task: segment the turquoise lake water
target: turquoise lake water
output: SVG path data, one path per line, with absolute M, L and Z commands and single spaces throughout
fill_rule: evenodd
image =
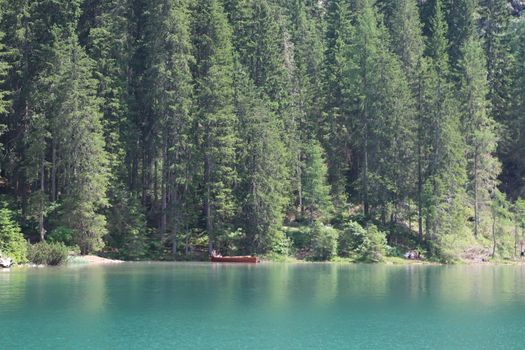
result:
M 403 266 L 312 264 L 279 264 L 233 265 L 202 263 L 125 263 L 119 265 L 52 268 L 0 271 L 0 349 L 425 349 L 525 349 L 525 268 L 517 266 Z

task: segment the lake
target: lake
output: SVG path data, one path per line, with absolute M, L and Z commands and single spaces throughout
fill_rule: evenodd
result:
M 0 270 L 0 349 L 312 349 L 525 349 L 525 266 L 407 266 L 320 264 L 283 264 L 233 265 L 202 263 L 125 263 L 113 265 Z

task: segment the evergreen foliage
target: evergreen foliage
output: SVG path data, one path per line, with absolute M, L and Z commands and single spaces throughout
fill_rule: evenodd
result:
M 241 223 L 246 235 L 246 249 L 252 252 L 266 249 L 273 246 L 272 242 L 282 225 L 282 213 L 287 203 L 286 184 L 288 173 L 283 160 L 286 156 L 284 144 L 279 135 L 283 125 L 269 107 L 264 97 L 259 95 L 249 76 L 239 67 L 236 76 L 235 101 L 235 108 L 238 120 L 239 138 L 238 173 L 241 180 L 236 190 L 241 212 Z
M 205 250 L 217 249 L 236 254 L 289 254 L 326 260 L 338 255 L 377 262 L 385 255 L 385 238 L 399 250 L 425 248 L 425 255 L 453 262 L 467 245 L 481 245 L 503 258 L 516 257 L 522 198 L 525 192 L 525 164 L 523 160 L 525 117 L 525 27 L 523 19 L 510 17 L 505 0 L 397 0 L 288 0 L 106 0 L 0 0 L 0 193 L 9 200 L 27 239 L 77 245 L 83 254 L 102 250 L 129 259 L 206 258 Z
M 313 220 L 323 216 L 325 219 L 332 209 L 332 205 L 330 195 L 330 189 L 327 183 L 327 167 L 324 161 L 321 146 L 318 141 L 311 141 L 306 147 L 306 157 L 304 169 L 302 190 L 303 188 L 303 206 L 310 220 Z
M 4 205 L 0 210 L 0 256 L 4 257 L 8 257 L 12 259 L 17 263 L 22 263 L 27 261 L 26 255 L 27 249 L 27 244 L 22 234 L 20 227 L 16 221 L 14 220 L 12 211 Z
M 213 250 L 214 239 L 218 235 L 227 231 L 235 208 L 233 197 L 233 185 L 236 175 L 234 164 L 235 151 L 234 147 L 237 137 L 235 130 L 236 121 L 233 102 L 233 86 L 234 72 L 233 49 L 231 41 L 232 34 L 220 2 L 216 0 L 201 0 L 196 5 L 194 9 L 193 23 L 194 55 L 196 61 L 193 70 L 193 77 L 195 82 L 196 116 L 198 125 L 199 149 L 204 164 L 203 175 L 203 205 L 206 223 L 206 229 L 209 239 L 209 252 Z

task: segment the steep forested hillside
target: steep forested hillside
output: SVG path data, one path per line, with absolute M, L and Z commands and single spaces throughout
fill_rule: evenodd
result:
M 191 256 L 214 248 L 226 253 L 293 254 L 327 260 L 336 254 L 376 260 L 385 254 L 402 254 L 405 249 L 419 249 L 427 255 L 449 260 L 473 251 L 509 259 L 519 253 L 525 222 L 525 86 L 525 25 L 522 1 L 495 0 L 0 0 L 0 105 L 1 129 L 0 188 L 4 208 L 11 210 L 25 237 L 33 241 L 46 240 L 78 246 L 82 253 L 104 250 L 129 258 L 159 258 Z

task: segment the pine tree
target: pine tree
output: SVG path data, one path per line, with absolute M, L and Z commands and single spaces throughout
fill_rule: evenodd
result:
M 323 50 L 322 35 L 322 29 L 308 13 L 311 9 L 301 0 L 295 0 L 287 4 L 292 31 L 291 36 L 291 41 L 293 45 L 293 68 L 290 72 L 292 79 L 290 90 L 295 112 L 294 116 L 295 120 L 294 129 L 290 130 L 293 134 L 291 138 L 294 142 L 293 147 L 288 148 L 293 149 L 295 158 L 291 165 L 296 167 L 292 179 L 294 189 L 297 193 L 295 203 L 300 210 L 303 206 L 303 197 L 301 179 L 304 166 L 304 146 L 320 136 L 318 131 L 322 121 L 322 80 L 318 78 L 322 73 Z
M 525 56 L 525 45 L 522 39 L 525 34 L 525 25 L 523 21 L 518 21 L 511 27 L 509 36 L 513 37 L 510 41 L 511 65 L 509 75 L 511 79 L 509 88 L 510 92 L 510 100 L 508 113 L 509 117 L 501 123 L 504 131 L 501 135 L 501 141 L 499 145 L 498 156 L 503 164 L 502 171 L 500 178 L 502 183 L 500 187 L 513 198 L 517 198 L 523 194 L 525 174 L 525 163 L 521 155 L 521 151 L 525 144 L 525 138 L 522 131 L 525 126 L 525 99 L 524 95 L 525 87 L 525 63 L 522 58 Z M 496 113 L 491 114 L 496 118 Z
M 128 257 L 138 257 L 145 252 L 140 252 L 146 234 L 144 209 L 141 205 L 136 189 L 133 163 L 135 133 L 132 128 L 130 108 L 131 98 L 130 84 L 131 60 L 135 47 L 132 33 L 136 17 L 132 15 L 132 3 L 127 0 L 118 0 L 104 1 L 94 0 L 83 3 L 83 10 L 79 25 L 80 39 L 85 45 L 88 54 L 95 63 L 94 71 L 97 82 L 97 95 L 101 100 L 103 130 L 110 171 L 110 180 L 107 193 L 110 205 L 105 211 L 108 222 L 109 235 L 106 240 L 111 247 L 123 247 Z
M 444 81 L 449 78 L 449 54 L 448 56 L 449 43 L 447 39 L 448 28 L 442 6 L 442 0 L 435 0 L 433 15 L 430 21 L 431 29 L 431 36 L 427 48 L 427 55 L 432 58 L 435 69 L 440 78 Z
M 426 224 L 427 238 L 431 238 L 437 235 L 455 232 L 464 222 L 463 214 L 464 198 L 463 190 L 466 177 L 466 166 L 463 151 L 465 147 L 460 130 L 459 112 L 452 96 L 453 87 L 448 79 L 450 75 L 448 53 L 448 43 L 446 39 L 447 27 L 441 7 L 441 1 L 437 0 L 435 4 L 434 16 L 431 21 L 432 37 L 429 43 L 428 51 L 431 59 L 430 76 L 426 84 L 433 99 L 424 103 L 430 103 L 430 106 L 424 108 L 429 114 L 423 127 L 428 133 L 428 164 L 423 196 L 426 215 Z
M 390 18 L 389 25 L 391 40 L 391 45 L 392 49 L 399 57 L 402 63 L 407 76 L 412 84 L 415 79 L 416 72 L 425 47 L 424 40 L 422 34 L 422 25 L 419 19 L 419 15 L 416 2 L 412 0 L 399 0 L 392 3 L 392 14 Z
M 300 112 L 301 118 L 299 122 L 298 130 L 301 134 L 300 136 L 301 142 L 307 142 L 308 139 L 318 137 L 316 133 L 321 121 L 322 95 L 322 80 L 318 78 L 322 75 L 323 48 L 322 37 L 322 29 L 308 13 L 309 8 L 305 5 L 303 0 L 294 0 L 291 5 L 293 33 L 292 38 L 293 43 L 295 68 L 293 80 L 294 82 L 293 87 Z
M 96 95 L 96 80 L 92 79 L 93 63 L 79 45 L 75 34 L 69 31 L 55 30 L 56 39 L 52 47 L 53 58 L 50 62 L 50 66 L 42 76 L 40 82 L 42 89 L 46 88 L 50 97 L 39 108 L 49 121 L 51 137 L 55 143 L 53 158 L 53 169 L 54 175 L 51 180 L 51 191 L 56 190 L 53 196 L 60 204 L 60 224 L 74 230 L 76 242 L 84 254 L 100 249 L 103 245 L 102 238 L 106 233 L 106 221 L 100 210 L 107 205 L 106 191 L 107 185 L 107 157 L 104 147 L 99 100 Z
M 101 13 L 91 20 L 97 24 L 89 29 L 89 34 L 86 40 L 87 51 L 89 55 L 95 62 L 95 74 L 98 81 L 97 91 L 102 100 L 104 133 L 107 149 L 110 156 L 110 163 L 114 176 L 119 176 L 118 172 L 122 170 L 125 136 L 123 131 L 128 115 L 128 72 L 132 42 L 128 27 L 128 18 L 131 10 L 127 0 L 102 1 L 97 10 Z
M 319 217 L 326 219 L 332 208 L 332 204 L 330 194 L 330 188 L 327 183 L 327 167 L 323 158 L 323 151 L 321 145 L 316 141 L 311 141 L 306 145 L 305 156 L 306 156 L 303 179 L 302 180 L 303 184 L 304 200 L 303 204 L 305 209 L 308 214 L 311 222 Z
M 235 116 L 233 108 L 233 50 L 231 42 L 231 31 L 221 5 L 218 0 L 200 0 L 196 5 L 193 11 L 193 29 L 195 65 L 193 69 L 197 107 L 197 121 L 199 125 L 200 150 L 204 165 L 203 184 L 204 212 L 209 243 L 209 249 L 211 253 L 217 235 L 228 229 L 234 209 L 234 203 L 232 195 L 232 188 L 236 176 L 234 166 L 235 151 L 234 147 L 237 137 L 235 133 Z
M 148 108 L 152 116 L 153 123 L 152 130 L 156 137 L 154 141 L 156 154 L 160 159 L 161 170 L 160 191 L 160 218 L 159 229 L 161 236 L 166 236 L 167 230 L 171 231 L 169 237 L 172 243 L 172 253 L 176 252 L 177 232 L 184 223 L 183 209 L 185 205 L 185 185 L 189 180 L 187 175 L 192 166 L 188 163 L 192 155 L 188 146 L 191 140 L 191 126 L 193 122 L 191 113 L 192 81 L 190 66 L 193 62 L 188 13 L 187 2 L 183 0 L 150 2 L 150 18 L 146 31 L 148 63 L 144 78 L 147 94 Z
M 321 136 L 321 141 L 327 151 L 327 157 L 329 173 L 329 182 L 332 188 L 332 195 L 339 204 L 345 204 L 347 195 L 347 180 L 350 163 L 350 143 L 348 126 L 349 112 L 346 106 L 346 96 L 351 85 L 347 85 L 347 80 L 342 79 L 345 75 L 351 64 L 346 56 L 350 43 L 350 39 L 353 35 L 353 27 L 350 20 L 350 12 L 346 2 L 339 0 L 329 0 L 326 5 L 327 10 L 326 19 L 325 48 L 323 67 L 323 90 L 324 100 L 323 107 L 324 111 Z
M 477 0 L 444 0 L 444 12 L 445 10 L 448 29 L 447 36 L 448 42 L 450 43 L 449 50 L 450 64 L 455 74 L 459 69 L 459 62 L 462 57 L 462 49 L 468 39 L 476 34 L 476 12 Z
M 508 2 L 504 0 L 480 0 L 480 14 L 481 30 L 485 46 L 485 52 L 487 59 L 487 76 L 489 88 L 489 98 L 491 102 L 493 119 L 499 122 L 503 121 L 508 118 L 509 86 L 509 72 L 510 62 L 507 33 L 509 21 Z
M 2 39 L 10 53 L 2 56 L 10 68 L 4 86 L 6 90 L 10 91 L 11 109 L 4 120 L 6 125 L 5 132 L 2 136 L 6 154 L 2 166 L 5 176 L 9 182 L 19 184 L 15 189 L 16 195 L 25 202 L 27 195 L 24 191 L 27 187 L 26 172 L 24 168 L 26 140 L 28 139 L 29 122 L 31 118 L 32 107 L 30 103 L 32 87 L 38 70 L 47 54 L 46 43 L 37 41 L 38 37 L 34 30 L 41 14 L 37 11 L 41 2 L 30 2 L 26 0 L 8 1 L 2 3 L 1 16 L 1 24 L 5 35 Z M 49 28 L 41 28 L 42 31 L 49 32 Z M 36 55 L 38 49 L 40 54 Z
M 488 92 L 487 73 L 483 53 L 483 49 L 479 40 L 471 36 L 466 42 L 462 50 L 463 57 L 460 62 L 462 77 L 462 86 L 461 90 L 463 113 L 463 128 L 468 148 L 467 155 L 469 163 L 469 186 L 474 202 L 474 236 L 479 234 L 480 213 L 490 200 L 490 194 L 495 190 L 500 168 L 499 162 L 494 158 L 497 142 L 495 131 L 496 125 L 490 114 L 489 102 L 487 98 Z
M 242 42 L 244 43 L 243 47 L 239 47 L 239 54 L 240 60 L 249 73 L 256 87 L 261 88 L 271 98 L 269 99 L 276 105 L 272 106 L 274 110 L 279 111 L 285 108 L 288 78 L 285 68 L 285 58 L 283 34 L 281 31 L 282 19 L 278 14 L 275 8 L 266 0 L 251 0 L 249 3 L 249 17 L 245 24 Z
M 373 7 L 364 1 L 362 11 L 358 13 L 352 47 L 348 50 L 350 60 L 347 86 L 353 86 L 349 98 L 353 103 L 354 118 L 351 125 L 354 138 L 355 148 L 361 156 L 359 163 L 360 176 L 358 188 L 365 216 L 371 216 L 371 205 L 380 205 L 384 209 L 387 202 L 399 203 L 403 195 L 407 192 L 406 183 L 411 182 L 403 177 L 407 173 L 403 168 L 410 168 L 413 163 L 412 129 L 414 114 L 411 93 L 396 56 L 389 51 L 386 30 L 379 21 Z
M 430 101 L 431 97 L 426 87 L 428 80 L 428 64 L 423 56 L 425 45 L 422 30 L 422 24 L 419 18 L 418 8 L 415 1 L 409 0 L 401 0 L 393 3 L 389 24 L 392 50 L 397 54 L 400 59 L 414 98 L 416 118 L 414 121 L 416 128 L 414 138 L 415 142 L 416 172 L 414 176 L 415 188 L 409 191 L 414 196 L 414 200 L 417 204 L 418 228 L 418 232 L 420 239 L 423 237 L 423 210 L 422 195 L 424 179 L 425 157 L 425 132 L 424 121 L 428 114 L 426 102 Z
M 0 257 L 9 257 L 19 264 L 27 261 L 26 255 L 27 249 L 27 244 L 22 233 L 19 225 L 13 218 L 13 212 L 4 205 L 4 207 L 0 209 Z
M 236 190 L 242 212 L 241 217 L 241 226 L 247 237 L 246 249 L 251 252 L 266 250 L 272 247 L 273 239 L 281 227 L 288 196 L 286 183 L 288 178 L 288 170 L 284 161 L 286 153 L 285 147 L 281 137 L 282 123 L 268 105 L 266 98 L 261 96 L 248 76 L 237 63 L 235 86 L 235 108 L 239 124 L 239 141 L 237 162 L 238 166 L 239 184 Z

